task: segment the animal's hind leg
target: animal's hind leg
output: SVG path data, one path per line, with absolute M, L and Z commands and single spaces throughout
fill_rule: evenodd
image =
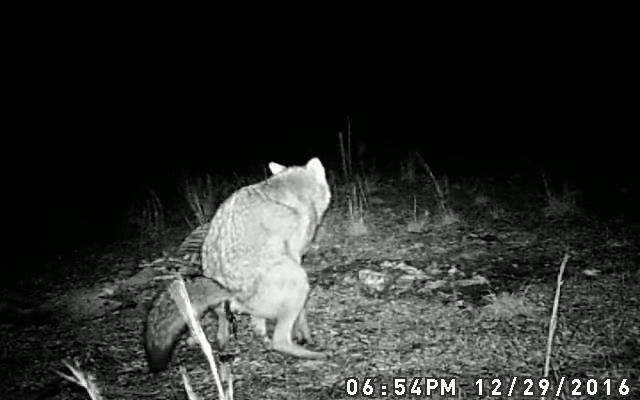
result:
M 251 324 L 253 328 L 254 332 L 263 342 L 267 347 L 271 345 L 271 342 L 267 334 L 266 319 L 258 317 L 251 315 Z
M 277 320 L 273 335 L 272 345 L 275 350 L 298 357 L 318 359 L 326 358 L 326 354 L 306 349 L 292 341 L 292 332 L 294 328 L 304 336 L 309 334 L 304 309 L 309 291 L 309 287 L 306 273 L 302 267 L 290 258 L 284 258 L 271 266 L 262 274 L 260 287 L 258 292 L 250 301 L 251 314 L 257 317 L 266 318 L 272 318 Z

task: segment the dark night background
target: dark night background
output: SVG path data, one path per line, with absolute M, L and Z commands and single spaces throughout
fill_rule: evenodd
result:
M 354 143 L 366 143 L 368 156 L 382 164 L 402 159 L 410 149 L 419 151 L 438 176 L 487 175 L 502 177 L 520 170 L 536 180 L 541 167 L 578 186 L 595 208 L 616 214 L 621 204 L 632 205 L 637 197 L 637 120 L 626 60 L 612 58 L 602 65 L 558 53 L 534 60 L 525 57 L 473 58 L 458 61 L 400 60 L 382 65 L 373 54 L 371 63 L 351 63 L 349 59 L 312 57 L 284 62 L 277 54 L 258 52 L 247 60 L 212 54 L 185 57 L 148 52 L 132 44 L 129 49 L 102 55 L 100 51 L 69 50 L 43 52 L 17 65 L 3 145 L 5 211 L 18 260 L 4 270 L 34 268 L 52 256 L 94 243 L 107 243 L 117 239 L 121 214 L 137 194 L 149 187 L 161 193 L 175 189 L 177 172 L 186 169 L 192 173 L 242 173 L 261 169 L 271 160 L 286 164 L 305 163 L 311 156 L 318 156 L 330 168 L 339 167 L 338 131 L 344 131 L 350 117 Z M 632 189 L 619 203 L 620 187 Z M 627 215 L 638 218 L 634 207 L 628 207 Z

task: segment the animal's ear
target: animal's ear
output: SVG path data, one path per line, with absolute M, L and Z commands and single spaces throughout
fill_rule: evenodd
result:
M 270 162 L 268 165 L 270 170 L 273 175 L 275 175 L 279 173 L 285 169 L 286 167 L 280 164 L 274 162 Z
M 316 157 L 314 157 L 307 163 L 306 168 L 313 172 L 314 175 L 320 180 L 325 179 L 325 170 L 320 160 Z

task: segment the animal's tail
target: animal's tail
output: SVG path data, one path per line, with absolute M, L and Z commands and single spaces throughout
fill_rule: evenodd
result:
M 186 322 L 183 318 L 180 310 L 167 290 L 162 290 L 153 300 L 148 312 L 144 330 L 144 345 L 150 370 L 155 372 L 166 368 L 171 358 L 178 339 L 186 326 Z M 228 291 L 213 280 L 203 277 L 197 277 L 186 282 L 186 288 L 198 319 L 209 309 L 219 305 L 230 297 Z

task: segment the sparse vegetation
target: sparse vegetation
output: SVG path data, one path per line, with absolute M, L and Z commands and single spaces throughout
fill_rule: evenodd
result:
M 363 171 L 354 174 L 351 153 L 351 132 L 349 123 L 347 132 L 346 143 L 343 133 L 339 131 L 339 143 L 341 159 L 343 181 L 337 192 L 342 195 L 346 204 L 348 220 L 346 228 L 346 232 L 351 236 L 360 236 L 369 234 L 370 230 L 366 220 L 366 216 L 368 208 L 368 194 L 376 190 L 377 179 L 374 174 L 365 175 Z M 360 166 L 365 165 L 361 161 Z
M 507 213 L 505 209 L 501 207 L 497 206 L 494 206 L 489 208 L 488 212 L 490 217 L 494 220 L 501 220 L 505 218 Z
M 421 165 L 425 172 L 428 179 L 432 182 L 437 202 L 437 210 L 432 213 L 427 207 L 423 207 L 423 211 L 418 212 L 418 202 L 415 194 L 413 197 L 413 208 L 412 212 L 413 218 L 407 225 L 407 232 L 418 233 L 423 232 L 432 228 L 443 228 L 459 224 L 461 220 L 458 214 L 453 211 L 449 205 L 449 182 L 446 177 L 442 180 L 443 185 L 438 181 L 429 166 L 419 153 L 413 153 L 409 158 L 412 166 Z
M 415 156 L 420 163 L 423 167 L 425 171 L 431 179 L 434 185 L 438 200 L 438 204 L 442 215 L 450 214 L 453 212 L 449 209 L 448 202 L 448 197 L 441 187 L 439 183 L 428 164 L 426 162 L 418 153 L 415 153 Z M 445 177 L 444 181 L 445 185 L 445 189 L 448 194 L 448 181 Z
M 163 234 L 166 228 L 164 207 L 159 197 L 153 190 L 149 189 L 146 197 L 134 203 L 129 212 L 129 224 L 133 226 L 135 231 L 140 238 L 145 239 L 158 240 Z
M 354 236 L 366 235 L 370 232 L 367 225 L 365 222 L 365 215 L 368 205 L 366 192 L 363 186 L 360 182 L 356 181 L 351 184 L 351 190 L 347 197 L 349 221 L 347 231 L 349 235 Z
M 65 374 L 59 371 L 56 371 L 57 374 L 66 380 L 67 380 L 80 386 L 86 390 L 89 396 L 93 400 L 101 400 L 103 399 L 93 376 L 82 371 L 77 363 L 74 367 L 69 363 L 65 361 L 64 364 L 71 372 L 73 376 Z
M 430 221 L 430 212 L 426 209 L 420 213 L 418 210 L 418 204 L 416 196 L 413 196 L 413 208 L 412 213 L 413 217 L 411 221 L 407 224 L 407 231 L 413 233 L 419 233 L 424 231 L 427 227 Z
M 220 188 L 214 184 L 211 174 L 207 174 L 202 178 L 191 179 L 187 177 L 184 181 L 183 188 L 184 196 L 191 211 L 191 215 L 195 218 L 197 225 L 201 225 L 207 223 L 212 217 L 218 204 L 218 200 L 220 196 Z M 191 227 L 195 227 L 190 223 L 188 218 L 184 218 Z
M 580 192 L 570 189 L 568 181 L 565 179 L 562 190 L 559 194 L 553 193 L 550 187 L 545 174 L 542 171 L 542 180 L 544 185 L 546 200 L 546 204 L 543 210 L 545 217 L 550 218 L 559 218 L 577 215 L 579 211 L 577 201 Z
M 409 155 L 403 159 L 400 163 L 400 181 L 408 183 L 406 184 L 412 185 L 416 183 L 417 175 L 417 161 L 414 153 L 409 153 Z
M 492 317 L 497 319 L 510 320 L 518 316 L 520 316 L 532 318 L 539 312 L 538 307 L 534 304 L 522 294 L 512 294 L 503 292 L 498 295 L 492 294 L 488 295 L 489 304 L 484 306 L 484 310 Z

